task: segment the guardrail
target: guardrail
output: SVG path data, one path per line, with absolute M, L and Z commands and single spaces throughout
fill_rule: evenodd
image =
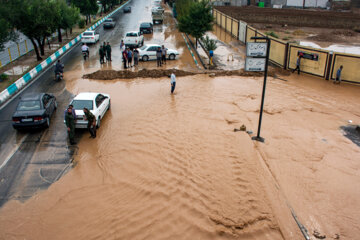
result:
M 0 93 L 0 105 L 4 104 L 7 100 L 24 87 L 35 78 L 38 74 L 51 65 L 67 51 L 76 45 L 81 39 L 83 33 L 81 33 L 71 41 L 64 46 L 59 49 L 53 54 L 46 59 L 19 79 L 14 83 Z M 117 12 L 130 2 L 130 0 L 100 20 L 86 30 L 87 31 L 92 30 L 96 28 L 108 18 Z

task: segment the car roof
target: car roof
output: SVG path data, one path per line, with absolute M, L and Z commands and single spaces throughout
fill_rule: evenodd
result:
M 83 92 L 79 93 L 79 94 L 75 96 L 74 100 L 88 100 L 93 99 L 99 94 L 100 94 L 102 93 L 88 92 Z
M 144 45 L 148 47 L 155 46 L 160 46 L 161 48 L 161 44 L 146 44 Z
M 125 34 L 132 33 L 138 33 L 138 31 L 130 31 Z
M 21 100 L 24 101 L 39 100 L 40 100 L 45 93 L 28 93 L 24 94 L 22 97 L 21 95 Z
M 96 31 L 86 30 L 88 31 L 84 31 L 84 33 L 89 32 L 94 33 Z
M 147 24 L 151 25 L 153 23 L 149 22 L 143 22 L 139 25 Z

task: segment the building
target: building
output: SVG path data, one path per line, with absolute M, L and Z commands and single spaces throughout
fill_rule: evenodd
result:
M 241 6 L 254 5 L 258 5 L 259 2 L 264 2 L 266 7 L 271 7 L 282 8 L 286 7 L 307 8 L 329 8 L 331 4 L 330 5 L 331 0 L 211 0 L 212 3 L 216 6 Z M 333 0 L 331 1 L 335 1 L 342 2 L 340 1 L 350 2 L 350 0 Z

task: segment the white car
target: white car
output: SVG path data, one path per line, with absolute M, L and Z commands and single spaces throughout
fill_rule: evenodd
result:
M 139 59 L 143 61 L 154 60 L 156 60 L 156 52 L 159 47 L 161 48 L 161 46 L 157 44 L 147 44 L 138 49 L 139 53 Z M 179 55 L 178 51 L 166 48 L 167 50 L 167 58 L 171 60 L 173 60 L 177 59 Z
M 161 6 L 161 0 L 154 0 L 153 3 L 154 6 Z
M 127 32 L 124 39 L 124 43 L 126 47 L 138 47 L 143 46 L 144 42 L 144 38 L 142 32 L 139 32 L 133 31 L 131 32 Z
M 91 43 L 95 44 L 98 40 L 99 42 L 99 33 L 98 33 L 94 31 L 85 31 L 82 35 L 81 42 L 84 43 Z
M 100 126 L 101 120 L 104 116 L 106 112 L 110 109 L 111 103 L 110 99 L 110 95 L 104 93 L 82 92 L 77 95 L 71 102 L 70 104 L 73 105 L 73 109 L 75 109 L 76 117 L 76 128 L 87 128 L 88 121 L 84 119 L 84 114 L 83 109 L 88 108 L 91 113 L 95 116 L 96 120 L 96 125 L 98 129 Z
M 152 8 L 151 11 L 153 12 L 157 12 L 164 13 L 164 8 L 163 8 L 160 6 L 156 6 Z

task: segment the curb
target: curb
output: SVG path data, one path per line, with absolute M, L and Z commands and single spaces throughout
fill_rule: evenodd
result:
M 30 82 L 40 73 L 46 68 L 56 61 L 59 58 L 67 51 L 77 44 L 81 40 L 83 32 L 71 41 L 64 46 L 60 48 L 54 53 L 23 76 L 14 83 L 8 87 L 0 93 L 0 105 L 4 104 L 10 97 L 19 91 L 23 88 Z M 132 0 L 130 0 L 116 9 L 112 12 L 104 17 L 86 30 L 87 31 L 92 30 L 98 27 L 101 23 L 127 5 Z

